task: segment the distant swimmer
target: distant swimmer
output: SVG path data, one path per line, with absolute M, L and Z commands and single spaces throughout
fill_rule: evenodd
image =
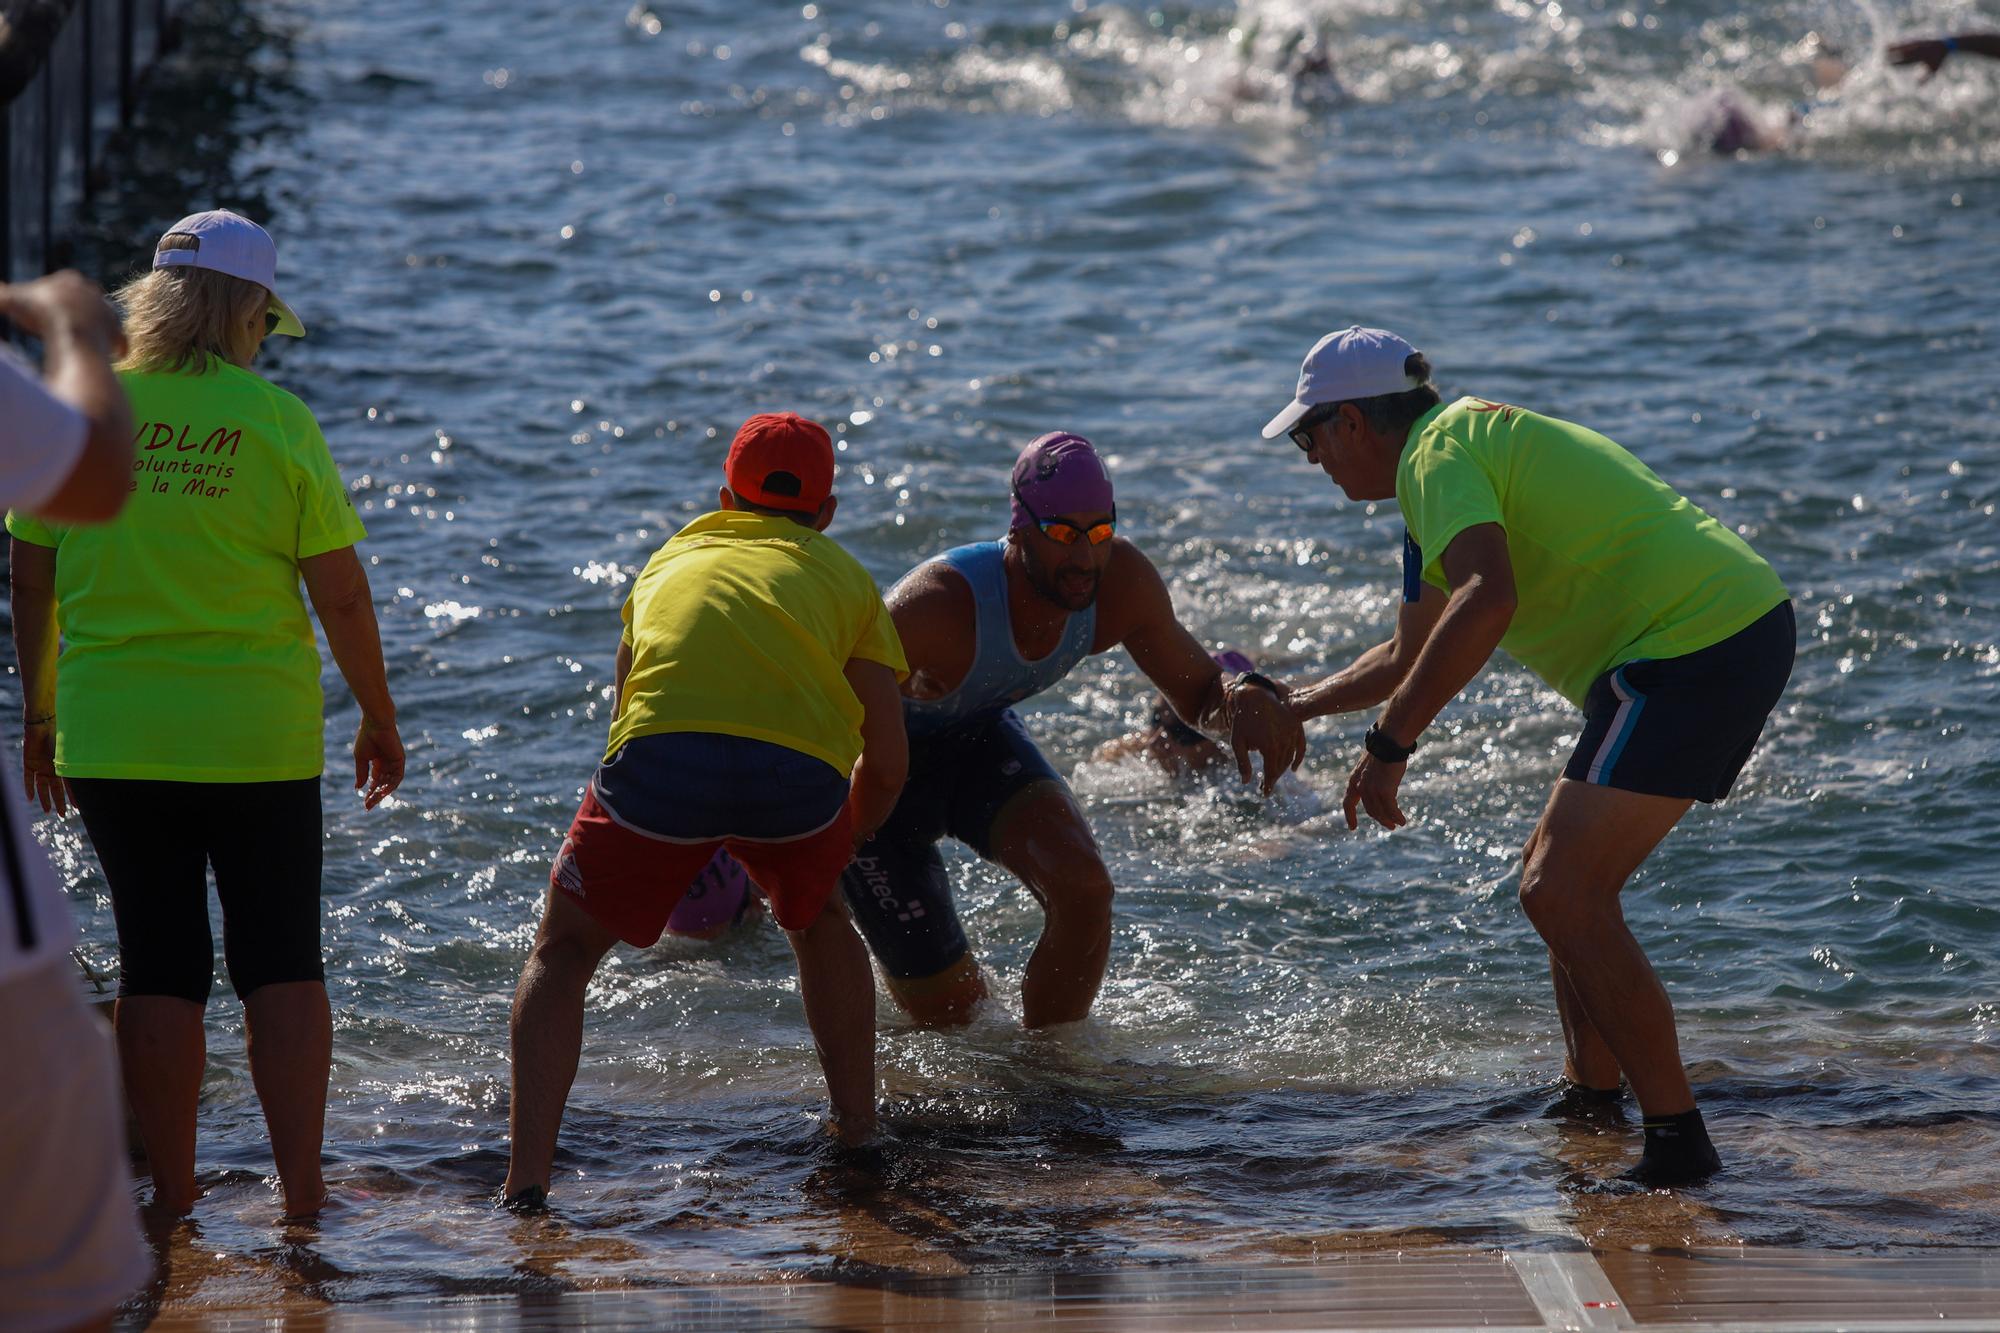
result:
M 1791 147 L 1799 132 L 1815 112 L 1838 102 L 1837 92 L 1851 71 L 1839 52 L 1814 33 L 1808 33 L 1804 43 L 1809 56 L 1807 69 L 1813 96 L 1784 109 L 1764 108 L 1735 90 L 1714 91 L 1694 103 L 1693 137 L 1718 155 L 1782 151 Z M 1928 82 L 1953 52 L 2000 59 L 2000 33 L 1965 33 L 1954 35 L 1914 39 L 1890 45 L 1884 52 L 1889 65 L 1924 65 L 1920 82 Z
M 866 570 L 824 532 L 835 514 L 833 444 L 820 425 L 784 412 L 754 416 L 737 432 L 728 454 L 717 510 L 694 519 L 655 553 L 632 586 L 616 661 L 616 707 L 607 746 L 552 869 L 545 913 L 515 997 L 512 1024 L 511 1160 L 502 1196 L 509 1207 L 532 1211 L 546 1204 L 557 1135 L 579 1055 L 585 991 L 602 958 L 619 939 L 642 949 L 656 942 L 690 885 L 723 849 L 763 889 L 798 958 L 801 994 L 834 1109 L 833 1128 L 848 1145 L 866 1144 L 875 1134 L 874 989 L 867 954 L 834 893 L 858 837 L 875 831 L 894 805 L 908 762 L 897 683 L 908 672 L 893 622 Z
M 1285 434 L 1353 500 L 1396 500 L 1405 519 L 1403 601 L 1393 636 L 1335 674 L 1287 698 L 1302 720 L 1385 705 L 1368 730 L 1343 803 L 1350 828 L 1359 807 L 1387 829 L 1407 823 L 1397 792 L 1426 727 L 1501 648 L 1585 712 L 1581 736 L 1523 853 L 1520 901 L 1549 950 L 1572 1083 L 1608 1096 L 1626 1078 L 1644 1111 L 1644 1152 L 1629 1177 L 1652 1186 L 1696 1181 L 1720 1168 L 1682 1064 L 1672 1004 L 1621 913 L 1620 894 L 1631 875 L 1696 801 L 1716 802 L 1728 794 L 1790 677 L 1796 641 L 1792 603 L 1775 571 L 1733 532 L 1677 494 L 1631 454 L 1599 433 L 1511 405 L 1469 397 L 1442 404 L 1427 360 L 1398 335 L 1352 327 L 1323 337 L 1304 360 L 1294 399 L 1263 428 L 1266 439 Z
M 951 836 L 1013 872 L 1041 903 L 1046 923 L 1023 978 L 1023 1019 L 1035 1029 L 1086 1018 L 1103 979 L 1109 958 L 1113 885 L 1075 798 L 1027 733 L 1013 706 L 1051 687 L 1087 656 L 1123 646 L 1180 717 L 1227 739 L 1240 777 L 1251 779 L 1250 755 L 1261 756 L 1265 793 L 1304 756 L 1302 728 L 1281 703 L 1279 686 L 1257 673 L 1226 674 L 1178 620 L 1162 576 L 1137 547 L 1115 534 L 1117 519 L 1110 476 L 1088 440 L 1056 431 L 1024 447 L 1011 473 L 1011 527 L 1005 539 L 961 546 L 909 572 L 887 597 L 912 668 L 903 701 L 911 745 L 910 780 L 891 818 L 858 852 L 843 881 L 847 898 L 899 1004 L 920 1023 L 964 1023 L 988 988 L 959 921 L 938 841 Z

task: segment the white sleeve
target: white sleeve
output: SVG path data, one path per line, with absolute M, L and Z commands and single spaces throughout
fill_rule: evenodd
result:
M 0 506 L 32 511 L 52 497 L 68 479 L 82 455 L 91 423 L 80 411 L 54 396 L 24 359 L 11 348 L 0 343 Z

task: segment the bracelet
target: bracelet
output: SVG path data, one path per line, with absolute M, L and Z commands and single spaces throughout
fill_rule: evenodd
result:
M 51 723 L 55 720 L 55 714 L 51 712 L 40 716 L 30 717 L 24 717 L 24 726 L 33 726 Z
M 1404 763 L 1416 750 L 1418 745 L 1401 746 L 1377 725 L 1371 725 L 1363 737 L 1364 748 L 1369 755 L 1384 763 Z
M 1282 698 L 1283 692 L 1276 682 L 1255 670 L 1238 673 L 1231 685 L 1249 684 L 1263 687 L 1274 696 Z

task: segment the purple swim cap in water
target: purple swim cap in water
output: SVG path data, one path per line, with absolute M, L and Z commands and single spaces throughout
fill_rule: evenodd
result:
M 710 862 L 695 879 L 670 916 L 666 929 L 675 934 L 708 938 L 739 919 L 751 891 L 750 879 L 740 863 L 723 850 L 718 850 Z
M 1225 671 L 1240 673 L 1250 672 L 1255 669 L 1252 661 L 1248 656 L 1237 650 L 1223 650 L 1211 654 L 1212 660 Z
M 1011 481 L 1011 528 L 1035 527 L 1037 517 L 1043 520 L 1065 515 L 1092 515 L 1114 511 L 1112 481 L 1090 442 L 1070 432 L 1052 432 L 1039 437 L 1023 449 L 1014 466 Z

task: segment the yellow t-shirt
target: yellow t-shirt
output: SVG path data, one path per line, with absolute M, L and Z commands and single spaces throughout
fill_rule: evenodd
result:
M 862 707 L 841 671 L 848 659 L 859 658 L 889 666 L 903 679 L 909 668 L 890 616 L 868 572 L 832 539 L 790 519 L 740 511 L 717 511 L 693 520 L 655 553 L 637 579 L 623 610 L 624 640 L 634 656 L 606 751 L 607 759 L 635 736 L 688 731 L 734 735 L 775 743 L 814 756 L 848 775 L 861 751 Z

